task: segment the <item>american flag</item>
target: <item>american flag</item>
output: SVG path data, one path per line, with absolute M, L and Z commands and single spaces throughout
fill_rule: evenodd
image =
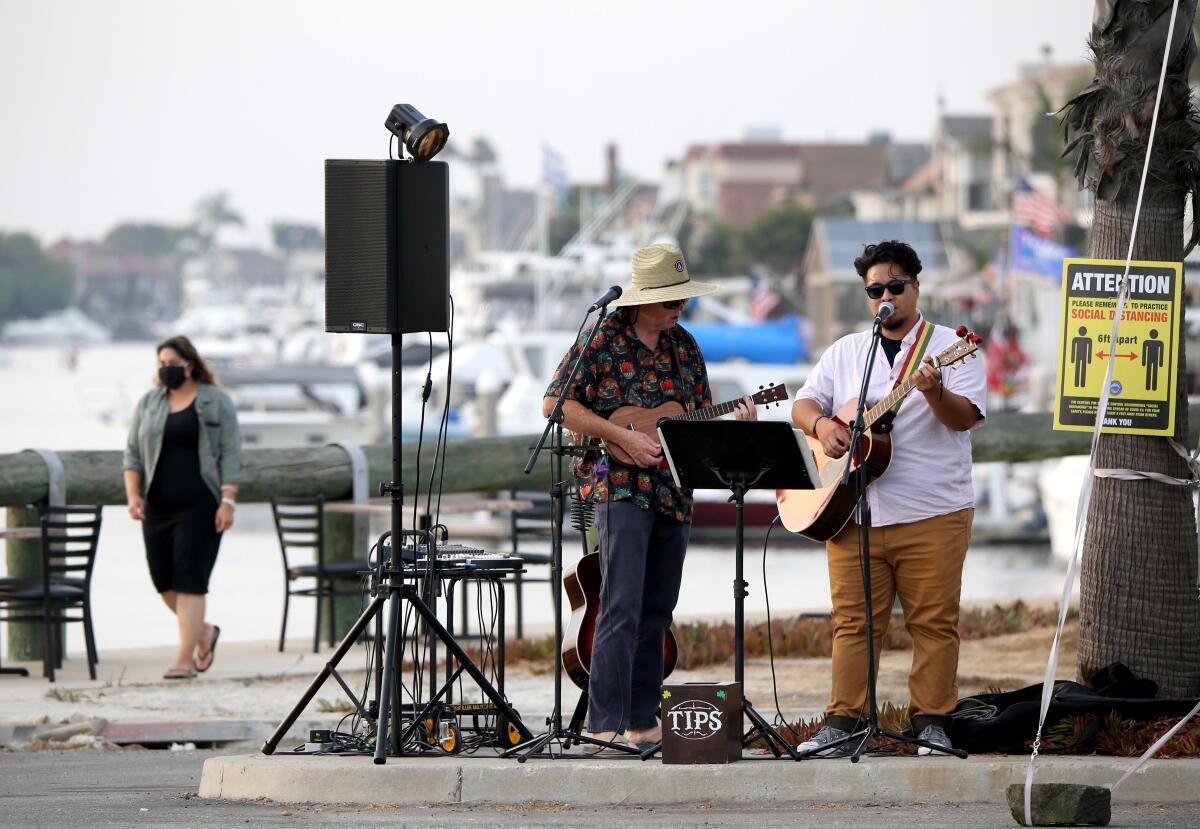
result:
M 1025 178 L 1021 177 L 1017 180 L 1012 202 L 1013 218 L 1017 223 L 1028 226 L 1042 236 L 1050 236 L 1062 225 L 1070 221 L 1070 216 L 1064 208 L 1056 202 L 1033 188 Z
M 767 280 L 759 277 L 752 277 L 753 283 L 749 310 L 751 318 L 754 322 L 763 322 L 781 302 L 780 296 L 772 290 Z

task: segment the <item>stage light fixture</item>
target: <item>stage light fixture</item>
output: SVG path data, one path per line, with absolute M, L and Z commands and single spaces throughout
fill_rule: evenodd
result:
M 422 162 L 430 160 L 443 149 L 449 136 L 447 124 L 426 117 L 410 104 L 398 104 L 393 107 L 385 121 L 385 126 L 401 141 L 415 161 Z

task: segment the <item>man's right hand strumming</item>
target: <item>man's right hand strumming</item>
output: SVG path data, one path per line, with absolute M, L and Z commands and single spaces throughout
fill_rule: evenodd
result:
M 821 443 L 825 453 L 829 458 L 834 459 L 841 457 L 849 449 L 850 437 L 847 428 L 827 416 L 820 416 L 814 427 L 816 436 Z
M 622 430 L 620 439 L 616 441 L 620 447 L 633 458 L 637 466 L 644 468 L 656 467 L 662 461 L 662 451 L 660 443 L 654 438 L 644 433 L 632 430 Z

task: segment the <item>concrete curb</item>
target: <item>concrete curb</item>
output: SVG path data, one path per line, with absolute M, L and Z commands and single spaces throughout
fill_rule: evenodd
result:
M 665 766 L 657 761 L 642 762 L 634 758 L 534 760 L 524 764 L 493 757 L 441 757 L 393 759 L 378 767 L 368 757 L 252 755 L 211 758 L 204 763 L 199 792 L 202 798 L 247 801 L 262 798 L 282 802 L 399 805 L 434 803 L 563 803 L 590 807 L 710 803 L 733 804 L 781 804 L 823 802 L 870 803 L 958 803 L 1003 802 L 1008 784 L 1024 782 L 1027 758 L 976 757 L 961 762 L 950 758 L 866 757 L 855 766 L 847 760 L 779 761 L 752 758 L 728 766 Z M 1117 790 L 1115 802 L 1200 803 L 1200 760 L 1154 760 Z M 1095 757 L 1039 759 L 1036 781 L 1111 785 L 1130 767 L 1131 759 Z

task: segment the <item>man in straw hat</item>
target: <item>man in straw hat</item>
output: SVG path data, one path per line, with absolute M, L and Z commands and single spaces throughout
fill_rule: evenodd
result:
M 678 596 L 691 519 L 692 492 L 676 488 L 655 435 L 630 430 L 607 419 L 617 408 L 632 405 L 651 408 L 673 400 L 690 411 L 712 404 L 705 363 L 694 338 L 678 322 L 688 299 L 714 293 L 718 286 L 691 280 L 681 250 L 673 244 L 656 244 L 638 250 L 633 257 L 631 282 L 598 329 L 564 405 L 565 426 L 599 447 L 602 442 L 621 448 L 634 462 L 625 465 L 605 452 L 575 461 L 574 468 L 581 497 L 596 500 L 603 586 L 593 642 L 589 690 L 588 728 L 597 739 L 612 740 L 623 731 L 630 745 L 645 745 L 661 739 L 658 717 L 664 641 Z M 563 358 L 545 395 L 543 411 L 548 416 L 579 355 L 584 336 Z M 757 420 L 752 402 L 745 397 L 736 410 L 738 420 Z

